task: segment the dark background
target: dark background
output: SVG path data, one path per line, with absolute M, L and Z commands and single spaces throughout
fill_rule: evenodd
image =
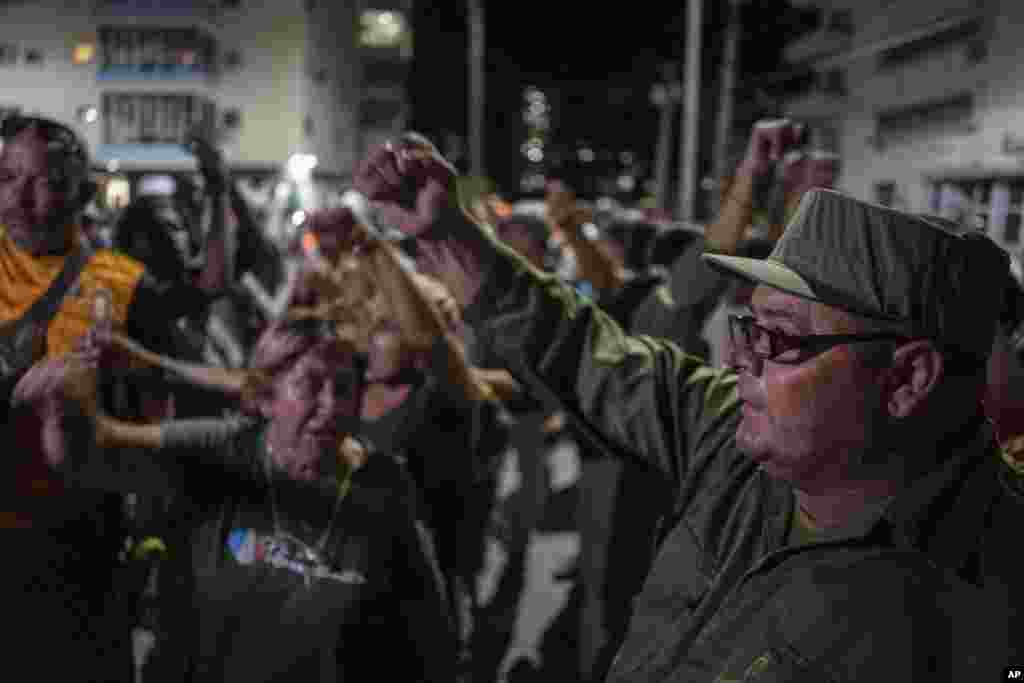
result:
M 486 33 L 486 81 L 485 167 L 505 197 L 520 197 L 519 181 L 527 162 L 520 149 L 527 132 L 522 117 L 524 88 L 533 85 L 545 92 L 551 105 L 552 124 L 547 151 L 548 174 L 568 177 L 586 197 L 599 193 L 593 175 L 615 176 L 624 169 L 619 153 L 631 152 L 636 160 L 631 169 L 641 181 L 630 199 L 639 198 L 642 181 L 651 177 L 658 123 L 658 110 L 650 101 L 650 91 L 665 64 L 675 64 L 683 74 L 686 28 L 686 3 L 591 4 L 571 14 L 562 3 L 529 1 L 485 3 Z M 415 58 L 410 72 L 411 126 L 445 145 L 455 135 L 467 140 L 467 13 L 465 0 L 442 0 L 414 3 Z M 784 44 L 814 27 L 817 11 L 792 7 L 782 0 L 765 0 L 745 4 L 741 13 L 744 31 L 740 46 L 737 97 L 734 114 L 735 137 L 742 138 L 754 119 L 779 114 L 779 86 L 757 88 L 754 84 L 785 68 L 781 58 Z M 705 0 L 702 60 L 701 148 L 699 164 L 702 176 L 710 173 L 720 66 L 728 3 Z M 598 159 L 584 173 L 576 159 L 576 150 L 584 144 L 594 149 Z M 678 149 L 678 122 L 672 148 Z M 457 161 L 465 170 L 466 158 Z

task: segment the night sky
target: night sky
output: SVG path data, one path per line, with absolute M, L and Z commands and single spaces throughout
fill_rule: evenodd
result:
M 552 148 L 570 151 L 584 143 L 617 158 L 621 151 L 630 151 L 641 161 L 653 159 L 658 114 L 648 97 L 663 63 L 681 63 L 685 55 L 686 3 L 634 3 L 641 10 L 627 13 L 629 2 L 617 6 L 595 3 L 576 14 L 566 13 L 566 3 L 521 0 L 517 2 L 485 2 L 487 29 L 487 120 L 486 167 L 507 194 L 514 194 L 525 162 L 519 148 L 527 134 L 521 116 L 523 88 L 533 84 L 548 93 L 555 116 L 550 141 Z M 466 136 L 467 49 L 465 0 L 438 0 L 414 3 L 415 58 L 409 84 L 413 110 L 412 126 L 441 141 L 447 131 Z M 742 10 L 746 32 L 741 43 L 741 78 L 747 79 L 782 69 L 781 52 L 785 40 L 805 32 L 815 19 L 812 11 L 791 8 L 784 0 L 763 0 L 749 4 Z M 725 18 L 722 7 L 728 3 L 704 1 L 705 48 L 702 63 L 706 102 L 711 106 L 717 99 L 716 86 Z M 738 126 L 759 115 L 771 115 L 773 103 L 746 90 L 737 110 Z M 710 139 L 715 112 L 702 114 L 702 137 Z

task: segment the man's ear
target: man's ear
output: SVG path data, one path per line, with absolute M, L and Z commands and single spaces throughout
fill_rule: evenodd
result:
M 887 408 L 891 417 L 904 418 L 916 412 L 933 392 L 945 374 L 944 357 L 931 341 L 919 340 L 901 345 L 895 349 L 887 383 L 889 388 Z

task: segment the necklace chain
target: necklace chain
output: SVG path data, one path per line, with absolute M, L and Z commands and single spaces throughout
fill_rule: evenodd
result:
M 263 445 L 263 456 L 264 471 L 267 481 L 273 526 L 275 535 L 280 537 L 287 536 L 295 537 L 282 528 L 277 502 L 276 490 L 274 485 L 272 473 L 272 449 L 264 433 L 261 438 Z M 351 478 L 350 473 L 339 481 L 332 512 L 327 525 L 316 545 L 313 549 L 316 555 L 316 560 L 323 562 L 327 544 L 333 532 L 342 501 L 346 498 L 351 486 Z M 308 543 L 302 542 L 303 546 L 308 547 Z

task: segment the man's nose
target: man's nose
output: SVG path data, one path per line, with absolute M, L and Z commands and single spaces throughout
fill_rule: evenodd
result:
M 728 343 L 728 348 L 726 356 L 726 365 L 738 373 L 746 372 L 755 375 L 759 374 L 763 364 L 762 360 L 747 347 L 730 340 Z

